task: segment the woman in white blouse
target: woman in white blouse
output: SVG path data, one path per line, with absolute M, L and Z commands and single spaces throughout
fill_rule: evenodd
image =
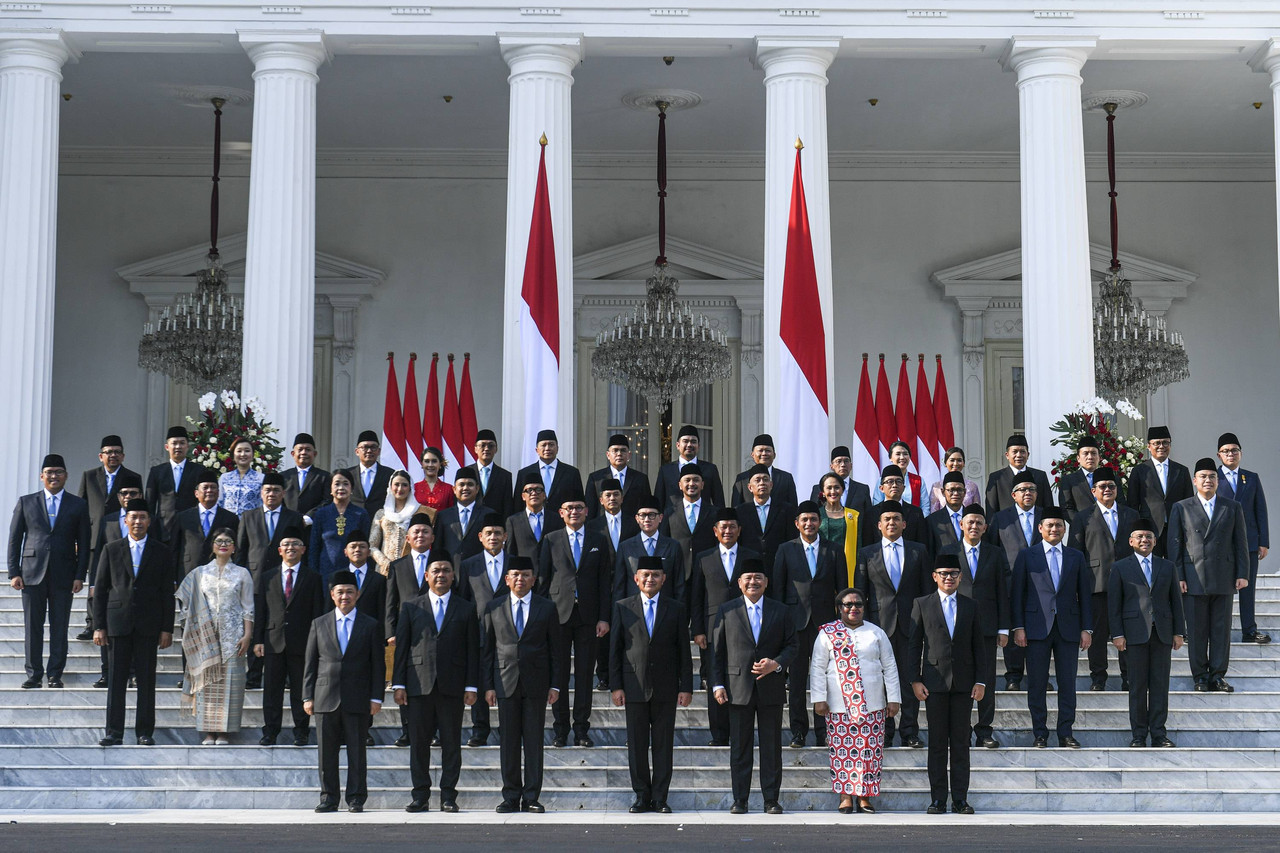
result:
M 896 715 L 900 705 L 900 690 L 897 667 L 889 639 L 882 629 L 863 620 L 865 603 L 862 593 L 854 589 L 845 589 L 836 598 L 839 619 L 822 626 L 815 641 L 811 658 L 809 691 L 816 715 L 825 716 L 834 792 L 840 795 L 839 813 L 846 814 L 856 812 L 876 813 L 869 799 L 879 794 L 883 757 L 886 715 Z

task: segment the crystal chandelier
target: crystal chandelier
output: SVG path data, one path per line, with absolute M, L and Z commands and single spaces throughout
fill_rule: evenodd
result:
M 659 208 L 659 254 L 646 284 L 646 301 L 627 316 L 620 315 L 597 336 L 591 374 L 597 379 L 618 384 L 655 403 L 659 411 L 665 410 L 672 400 L 704 385 L 729 377 L 732 371 L 732 362 L 726 335 L 713 329 L 705 316 L 694 313 L 678 299 L 679 280 L 669 274 L 665 250 L 666 149 L 665 123 L 667 103 L 658 100 L 659 119 L 657 173 Z
M 220 264 L 217 246 L 222 106 L 226 103 L 224 98 L 213 98 L 215 121 L 211 211 L 211 247 L 207 257 L 207 265 L 196 274 L 196 290 L 194 294 L 180 294 L 172 307 L 166 307 L 156 323 L 146 322 L 138 347 L 138 363 L 140 367 L 167 375 L 197 392 L 224 389 L 238 390 L 240 384 L 243 314 L 242 298 L 227 293 L 228 275 Z
M 1168 328 L 1163 317 L 1153 317 L 1144 310 L 1140 299 L 1133 296 L 1130 282 L 1123 275 L 1118 257 L 1118 215 L 1116 203 L 1114 125 L 1116 102 L 1102 104 L 1107 113 L 1108 162 L 1112 259 L 1110 268 L 1099 285 L 1099 294 L 1093 306 L 1094 333 L 1095 383 L 1098 395 L 1126 398 L 1153 393 L 1159 388 L 1189 378 L 1189 365 L 1181 334 Z

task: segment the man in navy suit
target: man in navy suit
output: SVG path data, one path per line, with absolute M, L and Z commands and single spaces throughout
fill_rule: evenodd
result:
M 208 563 L 212 558 L 212 532 L 225 527 L 236 534 L 240 517 L 218 505 L 219 493 L 218 475 L 212 470 L 202 469 L 195 492 L 198 505 L 177 513 L 170 539 L 170 544 L 176 558 L 178 583 L 191 571 L 198 566 Z
M 167 543 L 177 513 L 196 505 L 195 489 L 202 466 L 187 460 L 189 448 L 189 434 L 184 426 L 174 426 L 167 431 L 165 445 L 167 460 L 152 467 L 148 473 L 145 492 L 151 515 L 150 535 L 156 536 Z
M 713 528 L 716 516 L 721 506 L 708 499 L 704 491 L 704 482 L 700 466 L 695 464 L 682 466 L 680 473 L 680 497 L 668 503 L 664 518 L 659 529 L 662 534 L 669 537 L 677 543 L 683 555 L 683 578 L 688 579 L 692 574 L 694 558 L 714 544 Z
M 117 435 L 108 435 L 101 440 L 98 457 L 102 464 L 83 473 L 77 494 L 87 501 L 90 515 L 90 543 L 98 542 L 98 528 L 103 516 L 116 511 L 118 507 L 117 496 L 121 474 L 128 478 L 137 478 L 141 484 L 141 475 L 123 466 L 125 455 L 121 438 Z M 86 602 L 86 617 L 85 630 L 76 636 L 77 640 L 90 640 L 92 636 L 92 602 Z
M 1080 650 L 1091 646 L 1093 626 L 1091 607 L 1093 583 L 1084 555 L 1079 550 L 1061 545 L 1067 528 L 1062 508 L 1052 506 L 1044 509 L 1039 529 L 1042 542 L 1019 553 L 1013 569 L 1011 603 L 1014 644 L 1026 648 L 1028 706 L 1032 719 L 1034 746 L 1044 748 L 1048 746 L 1046 695 L 1050 657 L 1054 660 L 1059 689 L 1057 733 L 1059 747 L 1080 748 L 1080 744 L 1073 736 L 1076 705 L 1076 680 Z
M 627 518 L 632 517 L 638 509 L 640 500 L 652 493 L 647 474 L 629 466 L 631 452 L 629 438 L 620 433 L 610 436 L 606 454 L 608 465 L 589 474 L 586 485 L 586 501 L 588 508 L 588 520 L 593 520 L 603 512 L 601 499 L 605 484 L 616 482 L 622 494 L 621 515 Z
M 1093 504 L 1094 473 L 1101 465 L 1101 455 L 1097 440 L 1090 436 L 1083 436 L 1078 443 L 1076 457 L 1080 469 L 1063 476 L 1058 484 L 1059 503 L 1067 512 L 1068 518 L 1074 518 L 1076 514 L 1085 510 Z M 1117 480 L 1117 500 L 1121 497 Z
M 662 558 L 667 577 L 664 587 L 673 598 L 688 602 L 686 591 L 684 558 L 680 547 L 673 538 L 659 534 L 662 518 L 658 508 L 659 500 L 655 494 L 643 499 L 635 517 L 640 533 L 620 543 L 616 554 L 614 567 L 612 600 L 615 601 L 638 593 L 634 580 L 639 558 L 643 556 L 656 556 Z
M 1038 487 L 1032 474 L 1025 471 L 1013 477 L 1010 493 L 1014 504 L 999 511 L 989 518 L 990 522 L 986 535 L 987 541 L 995 546 L 1003 548 L 1008 566 L 1014 565 L 1019 554 L 1027 548 L 1038 544 L 1041 540 L 1039 529 L 1043 511 L 1038 504 Z M 1025 649 L 1011 643 L 1004 648 L 1006 691 L 1020 690 L 1025 669 Z
M 761 554 L 767 575 L 776 580 L 774 573 L 775 556 L 781 544 L 795 537 L 796 505 L 776 495 L 768 467 L 758 463 L 746 472 L 751 475 L 747 481 L 749 491 L 747 500 L 736 506 L 742 531 L 741 536 L 744 545 Z M 775 590 L 775 598 L 781 594 L 781 590 Z
M 792 474 L 774 465 L 776 455 L 772 435 L 762 434 L 755 437 L 751 452 L 751 457 L 754 463 L 765 467 L 772 482 L 772 495 L 775 500 L 794 506 L 798 504 L 798 498 L 795 481 Z M 749 486 L 754 466 L 738 474 L 733 484 L 729 500 L 733 506 L 749 502 L 753 498 Z
M 495 433 L 490 429 L 478 429 L 473 449 L 476 461 L 473 467 L 478 471 L 483 504 L 496 512 L 504 519 L 516 511 L 519 501 L 514 495 L 512 472 L 494 463 L 498 447 Z
M 483 517 L 488 510 L 477 500 L 479 493 L 478 477 L 473 467 L 465 466 L 456 471 L 454 484 L 455 494 L 455 503 L 439 512 L 435 520 L 435 543 L 453 555 L 456 577 L 462 561 L 479 553 L 482 549 L 479 536 Z
M 1008 465 L 992 473 L 989 477 L 986 492 L 986 506 L 989 519 L 994 517 L 997 512 L 1012 505 L 1011 496 L 1015 478 L 1020 474 L 1030 474 L 1037 487 L 1037 505 L 1044 509 L 1054 505 L 1051 487 L 1046 473 L 1042 470 L 1028 466 L 1029 452 L 1029 444 L 1025 435 L 1015 434 L 1009 437 L 1006 444 L 1005 457 Z
M 1218 455 L 1221 462 L 1218 481 L 1218 494 L 1240 503 L 1244 514 L 1249 555 L 1248 585 L 1238 591 L 1242 641 L 1264 644 L 1271 642 L 1270 635 L 1258 631 L 1255 613 L 1256 583 L 1259 560 L 1267 556 L 1269 545 L 1269 533 L 1266 500 L 1258 474 L 1241 468 L 1242 448 L 1234 433 L 1225 433 L 1219 438 Z
M 715 506 L 725 506 L 725 493 L 717 466 L 712 462 L 699 458 L 700 436 L 696 427 L 686 424 L 680 428 L 675 445 L 678 455 L 676 459 L 661 466 L 652 492 L 658 497 L 661 509 L 665 512 L 671 504 L 680 502 L 680 483 L 686 465 L 697 465 L 704 482 L 703 495 Z
M 544 429 L 538 432 L 535 450 L 538 458 L 536 462 L 522 468 L 517 472 L 515 486 L 517 498 L 526 484 L 537 483 L 542 485 L 546 494 L 546 508 L 551 516 L 558 517 L 560 505 L 571 496 L 581 497 L 583 493 L 583 484 L 580 472 L 577 468 L 558 459 L 558 440 L 554 430 Z M 537 554 L 534 552 L 526 555 L 536 559 Z
M 298 433 L 295 437 L 291 454 L 296 467 L 283 472 L 284 482 L 284 503 L 286 507 L 304 516 L 308 515 L 312 510 L 330 500 L 330 486 L 331 472 L 313 465 L 317 452 L 315 440 L 309 433 Z
M 355 451 L 359 460 L 358 464 L 345 470 L 352 483 L 351 496 L 351 503 L 366 509 L 371 518 L 385 503 L 390 479 L 395 470 L 379 463 L 381 448 L 380 439 L 373 430 L 364 430 L 359 435 Z
M 1192 497 L 1194 492 L 1190 472 L 1187 467 L 1170 459 L 1171 447 L 1171 434 L 1167 426 L 1151 426 L 1147 434 L 1147 449 L 1150 456 L 1132 468 L 1125 493 L 1125 502 L 1139 512 L 1140 517 L 1152 520 L 1157 529 L 1158 538 L 1155 554 L 1162 557 L 1167 555 L 1168 520 L 1176 502 Z

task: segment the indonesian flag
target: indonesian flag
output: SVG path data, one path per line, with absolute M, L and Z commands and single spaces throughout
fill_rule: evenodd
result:
M 478 429 L 469 369 L 470 353 L 464 353 L 464 362 L 461 375 L 461 386 L 459 392 L 459 406 L 462 434 L 463 450 L 465 458 L 464 464 L 472 464 L 476 461 L 474 451 Z
M 462 432 L 454 370 L 454 357 L 451 352 L 448 356 L 449 363 L 446 380 L 444 404 L 442 416 L 442 426 L 443 448 L 449 471 L 456 472 L 463 464 L 464 454 L 462 442 Z
M 896 440 L 897 426 L 894 416 L 890 387 L 884 362 L 885 357 L 883 353 L 879 355 L 880 363 L 876 386 L 875 402 L 878 431 L 880 466 L 881 470 L 890 464 L 888 447 Z M 877 488 L 880 481 L 879 470 L 870 484 L 873 497 L 878 494 Z
M 879 441 L 876 414 L 867 362 L 869 356 L 864 352 L 855 417 L 854 440 L 851 447 L 852 461 L 851 478 L 865 484 L 878 484 L 881 467 L 879 463 Z
M 422 479 L 423 473 L 420 462 L 423 449 L 422 431 L 419 413 L 419 399 L 416 382 L 416 353 L 411 353 L 406 382 L 403 413 L 405 441 L 407 448 L 406 469 L 414 483 Z
M 524 415 L 522 435 L 518 446 L 522 465 L 534 460 L 534 438 L 539 430 L 557 428 L 558 394 L 558 377 L 560 361 L 560 340 L 557 272 L 545 158 L 546 136 L 540 140 L 541 151 L 521 295 L 519 324 L 524 381 Z
M 903 354 L 900 369 L 896 399 L 897 440 L 905 443 L 914 457 L 917 440 L 915 418 L 909 381 L 908 366 L 908 356 Z M 914 459 L 908 464 L 908 472 L 919 474 L 918 468 Z M 918 502 L 919 496 L 913 495 Z
M 404 459 L 406 455 L 404 430 L 398 385 L 394 363 L 394 353 L 388 353 L 388 368 L 384 414 L 384 421 L 379 462 L 398 470 L 404 467 Z
M 933 484 L 941 481 L 941 470 L 935 418 L 924 365 L 924 355 L 920 354 L 918 364 L 915 416 L 917 436 L 917 447 L 913 454 L 916 458 L 923 489 L 930 489 Z M 929 505 L 926 498 L 921 506 Z
M 821 308 L 816 269 L 802 178 L 800 142 L 797 143 L 780 314 L 780 332 L 781 390 L 777 453 L 792 469 L 799 482 L 815 482 L 828 468 L 829 413 L 824 318 Z
M 934 389 L 933 408 L 935 416 L 939 451 L 939 461 L 945 461 L 946 450 L 956 445 L 952 422 L 950 404 L 940 354 L 935 356 L 936 360 L 936 372 Z
M 443 441 L 441 432 L 440 413 L 440 401 L 437 378 L 438 353 L 433 353 L 422 424 L 422 431 L 423 451 L 427 447 L 435 447 L 442 450 Z

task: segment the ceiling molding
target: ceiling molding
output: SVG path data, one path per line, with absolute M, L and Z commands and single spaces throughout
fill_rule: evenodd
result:
M 667 237 L 666 252 L 670 267 L 680 279 L 758 281 L 763 278 L 763 265 L 757 261 L 728 254 L 706 246 L 677 238 Z M 578 255 L 574 260 L 574 280 L 644 280 L 652 271 L 657 243 L 657 235 L 651 234 L 591 252 Z

